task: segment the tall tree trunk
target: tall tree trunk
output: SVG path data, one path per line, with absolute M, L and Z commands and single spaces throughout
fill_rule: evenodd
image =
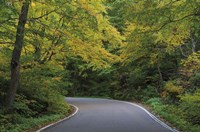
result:
M 23 3 L 21 10 L 21 14 L 20 14 L 17 28 L 16 37 L 14 48 L 12 55 L 11 66 L 11 75 L 10 86 L 7 92 L 6 98 L 5 101 L 5 105 L 8 107 L 10 107 L 13 103 L 16 93 L 19 83 L 20 65 L 20 60 L 21 52 L 23 47 L 24 35 L 25 24 L 26 24 L 28 12 L 30 1 L 31 0 L 25 0 Z

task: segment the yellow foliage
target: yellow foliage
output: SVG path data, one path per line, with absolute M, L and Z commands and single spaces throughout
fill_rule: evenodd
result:
M 166 26 L 168 27 L 164 29 L 159 31 L 158 32 L 153 34 L 156 38 L 155 41 L 157 43 L 166 43 L 168 47 L 167 50 L 170 51 L 170 50 L 175 48 L 183 44 L 184 44 L 185 39 L 189 38 L 190 36 L 190 34 L 189 25 L 188 25 L 184 23 L 177 23 L 177 25 L 172 25 Z
M 52 80 L 59 81 L 63 78 L 61 77 L 56 77 L 52 78 Z
M 169 93 L 180 94 L 183 90 L 183 88 L 179 86 L 173 85 L 175 84 L 171 81 L 168 81 L 165 85 L 164 87 L 167 92 Z
M 31 2 L 31 6 L 34 7 L 36 6 L 35 2 Z
M 102 0 L 97 0 L 93 1 L 87 0 L 79 0 L 78 2 L 81 6 L 81 7 L 87 11 L 89 11 L 87 12 L 94 16 L 96 16 L 101 13 L 104 12 L 106 12 L 105 6 L 102 4 Z
M 182 61 L 182 63 L 186 71 L 191 72 L 199 71 L 200 69 L 200 51 L 196 52 L 195 52 L 190 55 L 187 59 Z
M 82 58 L 83 60 L 89 64 L 91 64 L 91 67 L 96 68 L 103 68 L 110 67 L 110 64 L 115 62 L 119 61 L 119 57 L 110 53 L 100 45 L 95 44 L 97 43 L 88 42 L 84 42 L 81 40 L 79 40 L 75 39 L 77 40 L 72 40 L 67 42 L 69 47 L 70 47 L 70 53 L 74 55 L 74 56 L 78 56 Z

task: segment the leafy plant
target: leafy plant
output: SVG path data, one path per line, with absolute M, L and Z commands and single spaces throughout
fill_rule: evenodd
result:
M 186 94 L 181 96 L 181 105 L 180 105 L 181 107 L 185 112 L 186 113 L 185 118 L 190 122 L 194 124 L 198 124 L 199 126 L 200 122 L 200 114 L 199 116 L 200 102 L 199 104 L 200 100 L 200 92 L 198 91 L 197 91 L 193 94 Z

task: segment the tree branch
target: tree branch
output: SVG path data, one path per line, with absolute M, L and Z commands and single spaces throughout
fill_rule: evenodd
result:
M 50 14 L 54 12 L 55 12 L 55 11 L 60 9 L 60 7 L 59 7 L 55 9 L 51 11 L 50 11 L 45 14 L 38 17 L 28 19 L 31 20 L 29 21 L 42 18 L 49 15 Z
M 200 15 L 200 14 L 196 13 L 198 14 L 194 13 L 196 14 L 190 14 L 183 17 L 175 20 L 171 20 L 171 19 L 163 24 L 161 27 L 156 30 L 154 30 L 155 32 L 158 31 L 162 30 L 164 27 L 171 23 L 177 22 L 185 19 L 192 16 L 196 16 Z
M 50 14 L 57 11 L 58 10 L 67 3 L 69 2 L 63 2 L 65 3 L 61 4 L 61 6 L 59 6 L 51 11 L 47 12 L 47 13 L 35 18 L 31 18 L 29 19 L 30 21 L 33 20 L 42 18 L 49 15 Z M 43 3 L 41 4 L 45 4 L 47 3 Z M 39 3 L 40 3 L 40 2 L 39 1 Z
M 6 44 L 12 44 L 13 45 L 15 43 L 11 42 L 1 42 L 0 40 L 0 44 L 3 44 L 1 45 Z
M 19 18 L 8 18 L 8 19 L 0 22 L 0 26 L 5 23 L 11 20 L 17 20 Z
M 153 32 L 157 32 L 161 30 L 166 26 L 171 23 L 174 23 L 185 19 L 189 17 L 196 16 L 200 16 L 200 13 L 192 13 L 194 14 L 189 14 L 181 18 L 173 20 L 170 18 L 168 18 L 170 19 L 162 24 L 164 25 L 162 25 L 158 28 L 153 30 L 143 31 L 145 32 L 140 32 L 140 34 Z

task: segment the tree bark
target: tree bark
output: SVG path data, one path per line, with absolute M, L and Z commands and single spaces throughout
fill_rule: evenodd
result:
M 12 55 L 11 64 L 11 75 L 10 86 L 7 92 L 7 94 L 5 100 L 5 106 L 8 107 L 12 106 L 17 90 L 18 86 L 19 86 L 20 68 L 20 60 L 21 52 L 23 47 L 24 35 L 25 24 L 26 24 L 28 12 L 30 1 L 31 0 L 25 0 L 23 3 L 21 10 L 21 14 L 20 14 L 17 28 L 16 37 L 14 48 Z

